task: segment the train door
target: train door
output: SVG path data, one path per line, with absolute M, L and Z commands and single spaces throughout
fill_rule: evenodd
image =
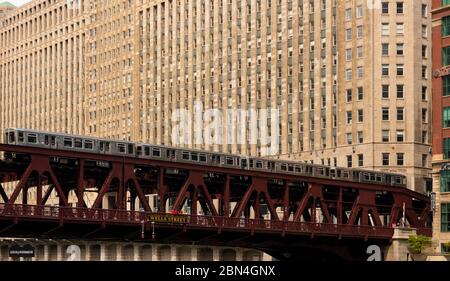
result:
M 248 158 L 241 158 L 241 169 L 248 169 Z

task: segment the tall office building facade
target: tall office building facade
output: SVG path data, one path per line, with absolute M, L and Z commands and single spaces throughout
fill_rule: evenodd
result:
M 431 165 L 431 120 L 430 116 L 431 70 L 431 31 L 430 0 L 308 0 L 201 0 L 161 1 L 124 0 L 99 1 L 87 0 L 35 0 L 28 4 L 11 11 L 0 20 L 0 129 L 15 126 L 212 150 L 248 155 L 276 157 L 333 166 L 357 167 L 402 173 L 408 176 L 409 187 L 424 192 Z M 185 117 L 202 128 L 180 122 Z M 217 124 L 214 131 L 207 124 Z

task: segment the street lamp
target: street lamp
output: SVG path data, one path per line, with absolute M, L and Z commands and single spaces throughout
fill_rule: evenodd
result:
M 144 209 L 142 208 L 140 208 L 141 216 L 144 212 L 144 214 L 141 219 L 141 239 L 144 239 L 145 237 L 145 216 Z
M 156 238 L 155 231 L 155 222 L 153 221 L 151 222 L 152 226 L 152 239 L 154 240 Z

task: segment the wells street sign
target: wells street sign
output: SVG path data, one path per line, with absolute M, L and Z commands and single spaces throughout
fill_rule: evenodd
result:
M 164 214 L 153 214 L 149 215 L 149 221 L 157 223 L 181 223 L 179 224 L 188 223 L 189 221 L 189 217 L 187 216 L 178 215 Z

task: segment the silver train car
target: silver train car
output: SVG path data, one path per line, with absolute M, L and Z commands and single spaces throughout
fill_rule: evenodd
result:
M 299 162 L 242 156 L 230 154 L 172 147 L 98 138 L 40 131 L 24 129 L 10 128 L 5 130 L 5 142 L 8 144 L 41 147 L 53 149 L 88 152 L 93 153 L 125 156 L 166 161 L 180 162 L 211 166 L 224 167 L 248 170 L 262 171 L 305 176 L 366 183 L 379 184 L 401 187 L 407 187 L 405 175 L 350 168 L 332 167 Z

